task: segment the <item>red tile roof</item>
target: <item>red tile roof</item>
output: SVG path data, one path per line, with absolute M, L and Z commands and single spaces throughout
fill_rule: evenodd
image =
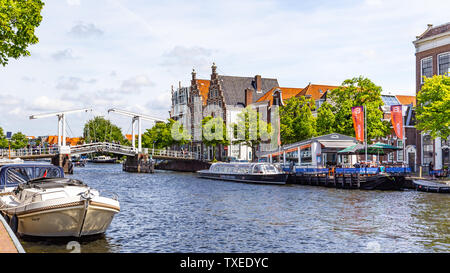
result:
M 75 138 L 66 137 L 66 144 L 71 146 L 75 146 L 76 145 L 81 144 L 82 140 L 82 138 L 80 137 L 73 137 Z M 47 143 L 51 145 L 54 145 L 58 143 L 58 136 L 48 136 L 46 140 Z
M 283 101 L 295 96 L 303 90 L 302 88 L 298 88 L 280 87 L 274 87 L 263 95 L 263 96 L 256 101 L 256 102 L 269 101 L 269 105 L 272 105 L 273 101 L 273 93 L 276 89 L 280 89 L 282 92 L 282 97 Z
M 414 107 L 415 105 L 416 107 L 416 97 L 414 96 L 398 95 L 396 95 L 396 97 L 401 104 L 404 105 L 408 105 L 412 103 Z
M 303 89 L 300 93 L 296 95 L 296 97 L 305 96 L 311 96 L 312 99 L 317 100 L 321 98 L 322 96 L 326 94 L 326 92 L 337 88 L 340 86 L 323 85 L 309 84 L 308 86 Z
M 209 91 L 210 81 L 211 80 L 207 80 L 199 79 L 197 81 L 197 85 L 200 92 L 200 94 L 202 97 L 202 101 L 203 105 L 206 105 L 207 100 Z

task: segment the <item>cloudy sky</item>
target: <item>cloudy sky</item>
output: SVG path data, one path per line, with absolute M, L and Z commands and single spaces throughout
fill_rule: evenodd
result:
M 415 91 L 415 62 L 413 40 L 426 29 L 428 22 L 437 25 L 449 22 L 450 1 L 398 1 L 368 0 L 363 1 L 285 0 L 160 1 L 138 0 L 45 0 L 42 23 L 37 32 L 40 42 L 30 47 L 32 56 L 16 60 L 12 59 L 6 67 L 0 67 L 0 125 L 6 131 L 21 131 L 28 135 L 41 135 L 56 134 L 56 118 L 29 120 L 28 115 L 87 107 L 95 109 L 92 113 L 75 114 L 67 116 L 69 137 L 81 135 L 83 123 L 95 115 L 102 115 L 119 125 L 125 134 L 131 132 L 131 121 L 127 118 L 106 112 L 111 107 L 167 118 L 170 105 L 170 87 L 181 81 L 183 85 L 189 85 L 192 68 L 196 68 L 199 78 L 209 78 L 211 62 L 216 62 L 220 75 L 253 76 L 257 74 L 278 79 L 280 85 L 287 87 L 304 87 L 309 83 L 338 85 L 345 79 L 360 75 L 368 77 L 383 88 L 385 93 L 414 95 Z M 151 123 L 143 123 L 144 127 L 151 127 Z

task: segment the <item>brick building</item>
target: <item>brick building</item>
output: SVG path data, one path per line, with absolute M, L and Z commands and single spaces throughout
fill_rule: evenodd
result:
M 425 32 L 419 36 L 413 41 L 416 51 L 416 93 L 420 92 L 423 82 L 423 77 L 431 77 L 434 75 L 443 75 L 450 72 L 450 22 L 442 25 L 436 26 L 429 24 Z M 450 139 L 445 140 L 439 138 L 433 139 L 425 132 L 417 132 L 416 140 L 417 158 L 417 164 L 426 167 L 432 162 L 435 169 L 441 169 L 445 166 L 450 165 L 450 160 L 449 149 Z
M 277 79 L 269 78 L 264 78 L 259 75 L 252 77 L 245 77 L 221 75 L 217 73 L 217 67 L 214 63 L 211 68 L 211 75 L 209 80 L 203 79 L 198 79 L 194 69 L 191 74 L 191 83 L 189 87 L 182 87 L 180 84 L 178 89 L 172 91 L 172 108 L 170 112 L 170 117 L 176 120 L 181 120 L 187 130 L 191 133 L 192 141 L 185 148 L 199 154 L 204 158 L 211 159 L 213 154 L 212 147 L 206 147 L 201 140 L 201 123 L 203 118 L 207 116 L 220 117 L 223 119 L 228 129 L 229 139 L 232 139 L 232 135 L 231 124 L 238 122 L 238 114 L 247 106 L 253 104 L 265 94 L 279 85 Z M 220 146 L 216 147 L 216 156 L 220 159 L 227 157 L 244 160 L 248 160 L 252 158 L 251 149 L 241 144 L 230 144 L 229 146 L 223 147 Z

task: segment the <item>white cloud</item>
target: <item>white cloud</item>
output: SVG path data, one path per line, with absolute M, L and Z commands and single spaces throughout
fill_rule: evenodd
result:
M 79 6 L 81 3 L 81 1 L 79 0 L 66 0 L 67 4 L 70 6 Z
M 140 75 L 133 77 L 123 81 L 120 89 L 119 92 L 132 93 L 139 93 L 144 89 L 142 88 L 155 86 L 155 83 L 151 81 L 149 77 L 146 75 Z
M 80 84 L 86 83 L 88 84 L 92 84 L 96 82 L 97 80 L 95 79 L 85 80 L 78 77 L 60 77 L 57 82 L 56 87 L 57 89 L 72 90 L 77 90 L 80 88 Z
M 75 107 L 75 103 L 69 100 L 61 99 L 55 97 L 39 96 L 40 97 L 35 98 L 30 106 L 31 110 L 46 112 L 50 111 L 54 111 L 69 110 Z
M 80 58 L 73 55 L 73 50 L 69 48 L 68 49 L 60 50 L 52 54 L 51 56 L 54 60 L 58 61 L 73 60 L 78 59 Z
M 73 26 L 69 32 L 69 34 L 70 34 L 76 37 L 82 38 L 97 37 L 102 36 L 104 32 L 93 24 L 94 23 L 86 23 L 80 22 Z

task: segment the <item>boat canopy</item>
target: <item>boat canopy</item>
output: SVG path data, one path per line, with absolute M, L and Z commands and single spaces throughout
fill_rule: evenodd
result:
M 0 187 L 13 187 L 19 185 L 17 184 L 25 183 L 33 179 L 42 177 L 53 178 L 60 178 L 64 177 L 64 173 L 63 168 L 48 164 L 11 164 L 0 167 Z

